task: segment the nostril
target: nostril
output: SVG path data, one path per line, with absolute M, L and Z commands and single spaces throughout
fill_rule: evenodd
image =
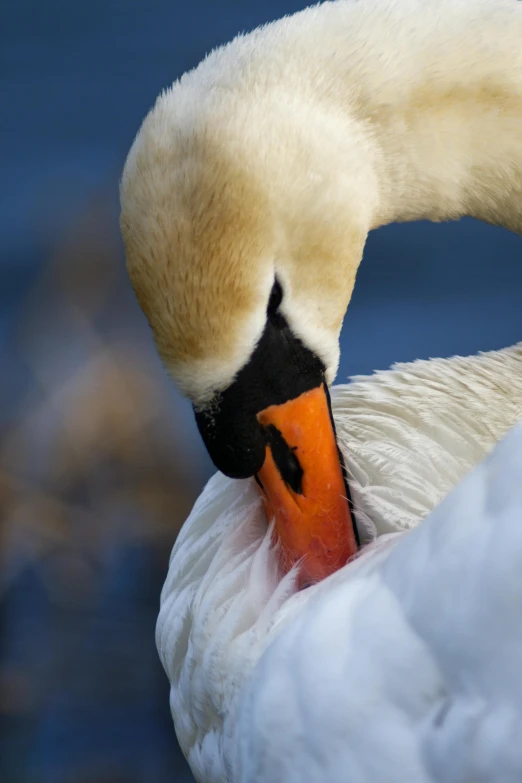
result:
M 270 447 L 274 461 L 284 482 L 297 494 L 303 495 L 302 480 L 304 473 L 295 452 L 295 447 L 291 448 L 286 442 L 280 431 L 273 424 L 262 428 L 267 442 Z
M 254 414 L 240 412 L 230 415 L 230 410 L 224 409 L 217 415 L 212 415 L 203 411 L 195 411 L 197 425 L 214 465 L 223 473 L 231 478 L 243 479 L 255 475 L 262 467 L 265 458 L 266 444 L 261 428 Z

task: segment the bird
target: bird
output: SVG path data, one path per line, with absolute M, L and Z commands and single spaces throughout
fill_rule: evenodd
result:
M 256 476 L 275 527 L 285 571 L 300 561 L 302 585 L 324 578 L 357 552 L 358 536 L 350 510 L 329 410 L 328 389 L 335 377 L 339 358 L 339 335 L 369 230 L 387 223 L 425 218 L 438 221 L 468 215 L 521 231 L 522 168 L 519 135 L 522 94 L 522 54 L 518 43 L 522 9 L 516 0 L 397 0 L 321 3 L 237 39 L 215 51 L 161 95 L 143 123 L 126 159 L 121 184 L 121 226 L 130 277 L 167 371 L 194 406 L 197 425 L 214 465 L 231 478 Z
M 369 231 L 390 222 L 420 219 L 451 220 L 468 215 L 521 233 L 522 158 L 519 131 L 522 108 L 522 6 L 513 0 L 343 0 L 323 3 L 243 35 L 215 51 L 160 96 L 140 128 L 125 163 L 120 189 L 122 230 L 130 278 L 168 373 L 193 405 L 198 429 L 220 474 L 203 494 L 178 541 L 193 540 L 192 559 L 175 544 L 160 616 L 159 648 L 172 683 L 171 701 L 178 737 L 199 780 L 231 779 L 223 750 L 233 735 L 228 709 L 244 686 L 245 658 L 223 641 L 228 631 L 242 646 L 253 642 L 234 622 L 238 584 L 256 582 L 248 599 L 269 636 L 270 605 L 297 596 L 292 606 L 350 570 L 393 537 L 413 528 L 452 485 L 520 418 L 520 347 L 431 368 L 458 375 L 463 385 L 461 415 L 441 424 L 434 419 L 440 387 L 430 375 L 424 386 L 426 408 L 416 412 L 405 401 L 420 367 L 407 368 L 396 405 L 410 412 L 400 425 L 379 401 L 394 374 L 352 383 L 347 399 L 363 386 L 374 403 L 368 440 L 359 441 L 347 431 L 356 423 L 350 413 L 336 413 L 340 397 L 331 388 L 339 362 L 339 335 Z M 494 369 L 481 420 L 488 432 L 471 446 L 466 431 L 477 391 L 471 379 L 487 360 Z M 246 521 L 254 512 L 265 534 L 242 525 L 225 546 L 226 558 L 212 559 L 210 545 L 220 529 L 220 514 Z M 392 461 L 380 487 L 361 481 L 363 456 L 374 445 L 372 467 Z M 410 434 L 416 426 L 428 433 L 422 460 L 403 439 L 402 424 Z M 202 646 L 215 635 L 227 649 L 227 672 L 216 666 L 216 645 Z M 494 385 L 505 362 L 512 372 L 499 398 Z M 160 619 L 182 593 L 188 599 L 167 624 Z M 182 586 L 185 574 L 195 577 L 200 603 Z M 429 434 L 440 425 L 445 435 L 435 445 Z M 168 652 L 180 643 L 185 652 L 181 659 Z M 244 555 L 254 550 L 263 553 L 245 565 Z

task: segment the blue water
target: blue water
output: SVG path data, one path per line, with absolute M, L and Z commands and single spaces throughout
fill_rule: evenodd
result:
M 2 118 L 0 125 L 0 272 L 0 362 L 3 377 L 16 375 L 12 328 L 25 291 L 75 217 L 96 194 L 108 192 L 113 211 L 112 236 L 117 238 L 117 183 L 125 156 L 141 120 L 160 90 L 201 59 L 206 52 L 242 31 L 308 5 L 274 0 L 260 4 L 205 0 L 4 0 L 0 17 L 0 83 Z M 102 573 L 99 605 L 69 616 L 70 634 L 57 644 L 39 577 L 29 571 L 13 588 L 3 604 L 2 656 L 40 678 L 56 676 L 55 699 L 17 716 L 2 735 L 8 742 L 8 768 L 1 780 L 71 783 L 75 781 L 179 781 L 191 779 L 176 746 L 168 712 L 166 681 L 157 661 L 153 639 L 155 611 L 162 577 L 152 552 L 115 548 Z M 387 227 L 370 235 L 343 331 L 339 378 L 387 367 L 393 362 L 499 348 L 522 339 L 522 239 L 503 230 L 465 219 L 456 224 L 434 225 L 422 223 Z M 109 694 L 96 691 L 97 671 L 90 671 L 91 692 L 82 691 L 75 667 L 89 668 L 91 660 L 104 661 L 114 675 L 125 673 Z M 66 676 L 53 668 L 57 648 L 68 667 Z M 13 403 L 3 390 L 2 404 L 4 413 Z M 131 648 L 138 651 L 131 661 L 126 652 Z M 138 322 L 147 330 L 135 304 Z M 193 424 L 188 436 L 197 438 Z M 94 648 L 103 656 L 86 654 Z

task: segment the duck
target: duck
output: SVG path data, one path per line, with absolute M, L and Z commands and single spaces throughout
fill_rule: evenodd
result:
M 275 640 L 286 637 L 318 596 L 348 618 L 360 568 L 378 569 L 421 536 L 431 541 L 427 515 L 522 417 L 521 345 L 488 354 L 408 365 L 332 389 L 339 361 L 339 335 L 369 231 L 390 222 L 423 219 L 439 221 L 471 216 L 521 233 L 522 157 L 518 131 L 522 110 L 522 7 L 514 0 L 345 0 L 320 4 L 234 39 L 162 93 L 141 126 L 127 158 L 120 187 L 122 232 L 130 278 L 168 373 L 192 403 L 199 432 L 219 473 L 207 486 L 175 543 L 161 603 L 156 642 L 171 684 L 171 707 L 178 739 L 198 780 L 340 780 L 301 762 L 281 777 L 283 759 L 298 759 L 309 713 L 304 714 L 300 745 L 277 736 L 277 703 L 256 737 L 238 735 L 241 725 L 254 724 L 263 696 L 262 674 Z M 310 680 L 311 694 L 322 664 L 294 648 L 295 663 Z M 315 627 L 325 650 L 340 643 L 328 623 Z M 271 768 L 261 745 L 275 748 Z M 338 692 L 346 692 L 336 661 Z M 393 633 L 399 647 L 408 634 Z M 423 702 L 427 711 L 435 704 L 427 694 Z M 505 460 L 515 446 L 500 451 Z M 239 761 L 238 748 L 250 748 Z M 329 750 L 340 753 L 337 739 Z

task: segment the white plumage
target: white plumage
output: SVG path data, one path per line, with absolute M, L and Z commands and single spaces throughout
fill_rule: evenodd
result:
M 399 533 L 415 526 L 522 416 L 522 343 L 512 348 L 473 357 L 411 363 L 333 389 L 332 401 L 339 441 L 348 465 L 357 522 L 374 540 L 357 560 L 318 585 L 296 593 L 292 573 L 280 581 L 255 482 L 213 477 L 197 502 L 174 547 L 163 593 L 157 632 L 158 649 L 171 683 L 171 707 L 179 741 L 199 781 L 372 781 L 511 781 L 522 775 L 517 746 L 511 739 L 519 729 L 522 700 L 516 685 L 515 661 L 521 661 L 520 632 L 522 553 L 522 431 L 519 427 L 477 471 L 412 534 Z
M 513 783 L 522 779 L 522 680 L 520 676 L 522 649 L 522 428 L 520 424 L 418 529 L 344 569 L 344 573 L 313 596 L 266 650 L 240 696 L 231 751 L 233 780 L 315 783 L 387 783 L 394 780 L 421 783 Z

